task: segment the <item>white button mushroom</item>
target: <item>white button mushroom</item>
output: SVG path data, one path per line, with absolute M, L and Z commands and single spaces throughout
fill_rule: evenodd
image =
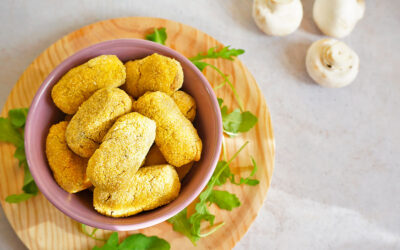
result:
M 282 36 L 287 35 L 295 31 L 299 26 L 301 22 L 303 14 L 303 10 L 302 5 L 300 0 L 254 0 L 253 5 L 253 18 L 260 29 L 264 32 L 269 35 L 276 36 Z
M 348 35 L 353 29 L 358 21 L 363 17 L 365 9 L 365 4 L 364 0 L 315 0 L 313 8 L 313 18 L 315 22 L 321 31 L 325 34 L 329 36 L 340 38 Z
M 335 88 L 343 87 L 351 83 L 357 76 L 359 68 L 359 57 L 354 51 L 343 42 L 333 39 L 323 39 L 313 43 L 307 51 L 306 62 L 306 69 L 311 78 L 317 83 L 323 86 Z

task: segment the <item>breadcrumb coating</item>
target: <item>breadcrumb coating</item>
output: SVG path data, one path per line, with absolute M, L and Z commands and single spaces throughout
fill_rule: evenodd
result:
M 127 74 L 126 83 L 123 88 L 136 99 L 148 91 L 161 91 L 171 95 L 183 85 L 183 71 L 179 62 L 174 59 L 155 53 L 140 60 L 128 61 L 125 65 Z
M 136 214 L 143 211 L 151 210 L 169 203 L 178 197 L 181 185 L 178 176 L 173 166 L 167 165 L 141 167 L 134 176 L 127 190 L 120 190 L 112 192 L 106 191 L 96 187 L 93 194 L 93 203 L 95 210 L 104 215 L 115 217 L 124 217 Z
M 195 118 L 196 114 L 196 103 L 193 97 L 183 91 L 176 91 L 171 96 L 184 116 L 189 120 L 190 120 L 192 123 Z
M 46 155 L 55 179 L 61 188 L 70 193 L 75 193 L 87 189 L 92 185 L 86 174 L 87 162 L 88 160 L 77 155 L 68 148 L 65 138 L 65 133 L 68 123 L 66 120 L 51 126 L 46 141 Z
M 66 140 L 71 150 L 82 157 L 89 158 L 99 146 L 104 136 L 115 121 L 120 116 L 131 111 L 132 105 L 132 100 L 123 90 L 116 88 L 104 88 L 97 91 L 86 101 L 82 104 L 76 114 L 72 118 L 66 130 Z
M 150 148 L 154 141 L 156 132 L 156 123 L 150 119 L 138 113 L 134 112 L 120 117 L 110 129 L 104 138 L 102 143 L 92 156 L 88 162 L 87 175 L 95 187 L 108 192 L 125 189 L 134 184 L 134 176 L 144 160 Z
M 87 62 L 68 71 L 56 84 L 53 88 L 51 94 L 53 100 L 57 107 L 67 114 L 72 114 L 76 113 L 80 105 L 90 97 L 95 92 L 99 89 L 106 87 L 118 87 L 125 83 L 126 75 L 126 70 L 122 62 L 114 55 L 102 55 L 92 59 Z
M 133 105 L 133 110 L 142 114 L 148 117 L 156 122 L 157 128 L 155 141 L 160 150 L 168 163 L 174 166 L 179 167 L 191 162 L 200 160 L 202 148 L 202 142 L 196 130 L 191 122 L 183 115 L 174 101 L 170 96 L 165 93 L 157 91 L 158 92 L 149 92 L 140 97 Z

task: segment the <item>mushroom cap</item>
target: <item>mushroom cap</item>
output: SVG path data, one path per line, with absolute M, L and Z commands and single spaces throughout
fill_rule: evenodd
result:
M 365 4 L 364 0 L 315 0 L 313 8 L 313 18 L 315 22 L 321 31 L 325 34 L 329 36 L 340 38 L 349 35 L 354 28 L 357 22 L 363 17 L 365 10 Z
M 300 0 L 254 0 L 253 5 L 253 18 L 259 28 L 264 32 L 269 35 L 274 36 L 282 36 L 287 35 L 295 31 L 299 26 L 301 22 L 303 15 L 303 10 L 302 5 Z
M 359 69 L 359 57 L 353 50 L 344 43 L 335 39 L 321 39 L 321 40 L 314 42 L 307 51 L 306 60 L 306 68 L 308 73 L 313 80 L 321 86 L 335 88 L 343 87 L 351 83 L 357 76 Z

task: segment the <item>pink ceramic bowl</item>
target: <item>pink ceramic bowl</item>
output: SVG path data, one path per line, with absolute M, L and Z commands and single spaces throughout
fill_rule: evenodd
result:
M 193 201 L 206 185 L 214 170 L 220 154 L 222 138 L 222 123 L 218 103 L 211 86 L 203 75 L 186 57 L 167 47 L 149 41 L 134 39 L 122 39 L 103 42 L 84 49 L 69 57 L 54 69 L 44 81 L 36 94 L 30 107 L 25 130 L 25 146 L 27 159 L 31 173 L 39 189 L 52 204 L 68 216 L 81 223 L 97 228 L 118 231 L 134 230 L 148 227 L 164 221 L 178 213 Z M 169 204 L 151 211 L 145 212 L 126 218 L 114 218 L 103 216 L 94 210 L 92 204 L 92 195 L 90 191 L 84 191 L 77 194 L 69 194 L 57 185 L 54 179 L 45 155 L 45 141 L 50 126 L 64 119 L 64 115 L 53 103 L 51 97 L 51 90 L 53 86 L 68 70 L 85 62 L 94 57 L 104 54 L 115 54 L 124 62 L 128 60 L 142 58 L 155 52 L 167 56 L 174 58 L 180 62 L 183 68 L 184 74 L 183 90 L 193 96 L 197 104 L 197 114 L 195 125 L 203 142 L 202 159 L 194 165 L 189 175 L 184 179 L 179 197 Z

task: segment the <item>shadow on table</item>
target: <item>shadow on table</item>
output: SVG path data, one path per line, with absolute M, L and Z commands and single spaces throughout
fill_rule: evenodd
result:
M 299 82 L 309 84 L 314 84 L 313 80 L 309 76 L 306 70 L 305 61 L 307 51 L 312 42 L 307 40 L 300 42 L 289 43 L 285 49 L 284 53 L 281 58 L 282 68 L 287 71 L 287 73 L 297 79 Z

